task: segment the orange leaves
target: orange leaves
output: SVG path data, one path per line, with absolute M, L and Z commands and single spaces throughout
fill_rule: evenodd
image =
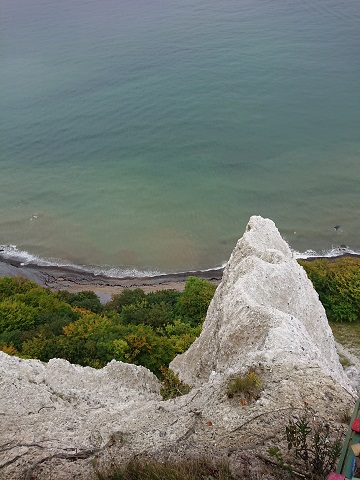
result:
M 106 329 L 110 324 L 110 320 L 106 317 L 102 317 L 98 315 L 89 312 L 85 310 L 86 313 L 82 313 L 82 315 L 77 321 L 73 322 L 68 325 L 63 327 L 64 334 L 68 337 L 72 337 L 80 339 L 86 339 L 95 334 L 98 334 L 100 330 Z M 78 312 L 83 310 L 85 309 L 76 309 Z
M 125 358 L 131 362 L 135 359 L 142 350 L 147 350 L 149 353 L 153 347 L 147 342 L 145 335 L 140 333 L 129 333 L 125 338 L 129 348 L 129 352 L 125 354 Z
M 18 350 L 14 347 L 12 343 L 11 344 L 7 346 L 7 345 L 0 346 L 0 350 L 9 355 L 18 356 L 19 356 L 19 354 Z

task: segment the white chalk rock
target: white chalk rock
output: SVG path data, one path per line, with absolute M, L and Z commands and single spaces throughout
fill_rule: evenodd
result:
M 288 245 L 281 237 L 274 223 L 270 220 L 257 216 L 252 216 L 248 224 L 245 233 L 233 251 L 224 272 L 222 281 L 217 289 L 208 311 L 201 335 L 186 352 L 173 360 L 171 367 L 178 372 L 183 380 L 191 385 L 199 386 L 208 380 L 212 371 L 225 376 L 243 372 L 250 367 L 262 366 L 270 370 L 286 365 L 288 370 L 310 367 L 318 367 L 324 374 L 349 389 L 348 381 L 339 362 L 332 333 L 326 317 L 325 311 L 311 282 L 303 269 L 297 262 Z
M 160 383 L 152 373 L 143 367 L 113 361 L 100 370 L 72 365 L 65 360 L 53 359 L 46 364 L 36 360 L 23 360 L 0 353 L 0 479 L 5 480 L 35 479 L 42 480 L 97 479 L 94 463 L 100 456 L 107 465 L 138 454 L 155 452 L 168 458 L 174 458 L 178 455 L 223 455 L 235 462 L 234 469 L 241 468 L 241 457 L 229 457 L 237 449 L 263 453 L 268 448 L 265 439 L 282 439 L 288 415 L 303 411 L 305 405 L 329 421 L 334 421 L 354 404 L 354 394 L 338 359 L 332 334 L 323 308 L 311 283 L 272 221 L 258 217 L 252 217 L 243 236 L 236 246 L 225 269 L 222 281 L 212 301 L 200 336 L 188 350 L 174 359 L 171 366 L 193 388 L 188 395 L 164 402 L 159 395 Z M 238 400 L 226 397 L 226 383 L 233 374 L 246 372 L 250 366 L 258 369 L 264 381 L 260 398 L 244 408 Z

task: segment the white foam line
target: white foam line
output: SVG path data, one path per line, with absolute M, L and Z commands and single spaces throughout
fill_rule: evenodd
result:
M 135 277 L 153 277 L 161 275 L 165 275 L 164 273 L 156 270 L 138 270 L 134 268 L 127 268 L 105 267 L 96 267 L 88 266 L 85 271 L 89 271 L 96 276 L 103 275 L 113 278 Z
M 103 275 L 114 278 L 134 277 L 151 277 L 166 274 L 157 270 L 139 270 L 131 267 L 127 268 L 104 266 L 103 267 L 88 265 L 79 265 L 53 258 L 46 259 L 41 257 L 19 249 L 14 245 L 0 245 L 0 255 L 6 260 L 14 260 L 20 262 L 21 266 L 31 265 L 51 267 L 65 267 L 85 273 L 91 273 L 97 276 Z
M 20 262 L 22 266 L 30 265 L 52 267 L 59 267 L 70 268 L 81 273 L 90 273 L 96 276 L 103 275 L 112 278 L 125 278 L 152 277 L 175 274 L 188 274 L 200 272 L 208 272 L 214 270 L 220 270 L 224 268 L 227 262 L 224 262 L 222 265 L 206 269 L 185 271 L 181 272 L 164 272 L 152 269 L 146 270 L 139 270 L 135 268 L 127 267 L 121 267 L 81 265 L 52 258 L 46 259 L 41 257 L 19 249 L 14 245 L 0 245 L 0 256 L 6 260 L 14 260 Z M 313 250 L 308 250 L 302 253 L 294 250 L 292 250 L 294 258 L 299 259 L 305 259 L 317 257 L 334 257 L 346 254 L 360 254 L 360 253 L 348 248 L 332 247 L 331 249 L 324 251 L 317 252 Z
M 292 249 L 293 254 L 296 259 L 306 259 L 320 257 L 330 258 L 340 256 L 347 254 L 359 255 L 360 253 L 356 251 L 346 247 L 333 247 L 328 250 L 322 250 L 318 252 L 314 250 L 307 250 L 303 253 L 293 250 Z
M 25 251 L 20 250 L 14 245 L 0 245 L 0 253 L 2 257 L 9 260 L 13 260 L 20 261 L 21 265 L 25 265 L 34 264 L 41 266 L 49 266 L 54 265 L 54 261 L 50 259 L 48 260 L 42 258 Z

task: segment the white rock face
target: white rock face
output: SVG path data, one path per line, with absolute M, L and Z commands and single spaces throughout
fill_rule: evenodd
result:
M 0 411 L 11 411 L 19 415 L 33 414 L 42 409 L 51 407 L 55 402 L 64 401 L 74 406 L 94 409 L 106 407 L 118 407 L 119 403 L 127 403 L 143 401 L 160 400 L 160 384 L 156 377 L 146 368 L 113 360 L 107 366 L 100 370 L 71 364 L 67 361 L 62 359 L 52 359 L 47 364 L 36 360 L 23 360 L 16 357 L 10 357 L 0 351 L 0 357 L 1 373 L 0 382 L 2 393 L 0 407 Z M 20 387 L 23 391 L 18 395 Z
M 224 455 L 240 472 L 242 451 L 264 453 L 268 447 L 279 444 L 290 414 L 303 412 L 305 407 L 339 427 L 339 417 L 354 404 L 353 393 L 337 357 L 334 340 L 318 297 L 304 271 L 297 263 L 272 221 L 258 217 L 252 217 L 242 238 L 235 247 L 210 307 L 201 335 L 185 354 L 176 357 L 170 366 L 193 388 L 189 394 L 166 402 L 160 400 L 158 379 L 145 368 L 113 361 L 100 370 L 72 365 L 65 360 L 53 359 L 47 364 L 34 360 L 23 360 L 0 353 L 0 479 L 5 480 L 44 480 L 95 479 L 94 460 L 100 465 L 114 460 L 123 461 L 135 454 L 148 453 L 169 459 L 187 455 Z M 226 382 L 235 373 L 246 372 L 249 367 L 256 367 L 263 378 L 264 387 L 260 399 L 244 408 L 237 399 L 227 399 Z
M 325 311 L 311 282 L 303 269 L 294 258 L 289 247 L 281 237 L 275 225 L 271 220 L 260 217 L 252 217 L 247 226 L 245 234 L 238 242 L 225 269 L 222 281 L 217 290 L 208 312 L 201 335 L 185 353 L 175 358 L 171 365 L 187 383 L 197 386 L 208 380 L 212 371 L 227 376 L 261 364 L 270 370 L 285 364 L 289 368 L 317 367 L 339 384 L 348 387 L 348 381 L 339 362 L 332 333 L 328 324 Z

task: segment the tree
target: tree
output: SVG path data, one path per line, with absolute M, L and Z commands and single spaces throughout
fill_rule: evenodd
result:
M 19 356 L 20 355 L 18 351 L 11 342 L 9 345 L 4 345 L 0 346 L 0 350 L 9 355 L 15 356 Z
M 138 288 L 133 290 L 126 288 L 119 294 L 113 296 L 111 301 L 105 305 L 106 309 L 110 310 L 114 310 L 118 313 L 121 313 L 123 307 L 126 306 L 142 302 L 146 297 L 144 291 Z
M 173 324 L 169 324 L 165 326 L 165 333 L 169 338 L 176 354 L 184 353 L 201 333 L 201 326 L 199 325 L 195 327 L 191 326 L 189 323 L 183 322 L 179 319 L 176 319 Z
M 182 314 L 191 324 L 195 325 L 204 321 L 208 308 L 217 287 L 206 280 L 202 280 L 192 276 L 187 280 L 184 292 L 179 299 L 180 308 Z
M 8 299 L 0 302 L 0 333 L 7 332 L 14 330 L 28 330 L 34 326 L 35 322 L 35 318 L 36 312 L 34 308 L 30 306 L 28 306 L 21 302 Z
M 158 334 L 148 325 L 138 325 L 134 326 L 129 326 L 129 332 L 124 338 L 128 346 L 128 350 L 125 354 L 126 361 L 147 367 L 149 369 L 153 372 L 158 375 L 160 374 L 160 367 L 164 365 L 168 365 L 174 357 L 175 353 L 171 340 L 164 336 Z
M 18 293 L 25 293 L 33 288 L 37 288 L 37 284 L 23 277 L 2 277 L 0 280 L 0 301 L 5 299 Z
M 59 339 L 62 349 L 63 357 L 73 363 L 77 363 L 81 365 L 87 365 L 101 367 L 105 365 L 112 359 L 108 345 L 107 339 L 111 330 L 112 322 L 107 317 L 98 315 L 87 311 L 83 311 L 79 319 L 63 327 L 64 335 Z
M 28 340 L 23 343 L 21 352 L 20 356 L 25 358 L 38 359 L 45 362 L 49 361 L 51 358 L 55 358 L 59 357 L 63 358 L 61 345 L 59 345 L 59 337 L 51 336 L 45 337 L 43 333 L 39 333 L 39 334 Z
M 65 302 L 69 305 L 87 309 L 95 313 L 101 313 L 104 309 L 98 297 L 94 292 L 90 291 L 84 291 L 77 293 L 73 293 L 63 290 L 58 293 L 59 297 Z

